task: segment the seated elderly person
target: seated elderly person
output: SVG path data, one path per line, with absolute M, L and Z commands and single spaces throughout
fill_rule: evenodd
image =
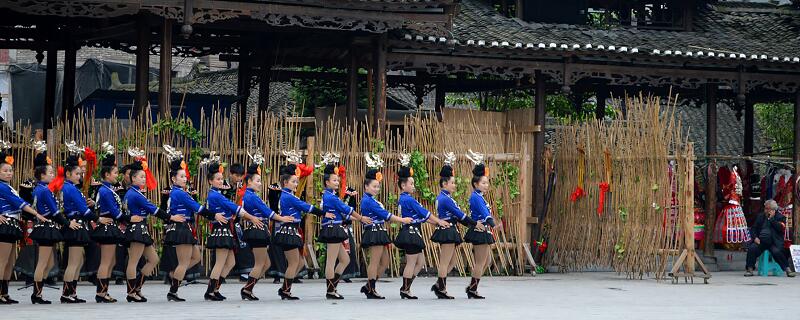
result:
M 794 277 L 795 273 L 790 268 L 786 257 L 783 252 L 783 242 L 784 228 L 786 228 L 786 217 L 776 212 L 778 208 L 776 201 L 768 199 L 765 203 L 765 211 L 759 214 L 756 219 L 751 230 L 753 240 L 749 245 L 747 250 L 746 267 L 745 277 L 753 276 L 756 260 L 765 250 L 769 250 L 775 262 L 779 264 L 780 268 L 785 271 L 788 277 Z

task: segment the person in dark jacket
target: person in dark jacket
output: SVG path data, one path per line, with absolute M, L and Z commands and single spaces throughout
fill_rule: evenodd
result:
M 751 233 L 753 240 L 749 245 L 747 252 L 746 270 L 745 277 L 753 276 L 756 260 L 764 251 L 769 250 L 775 261 L 786 273 L 788 277 L 794 277 L 795 273 L 789 267 L 787 258 L 782 252 L 784 228 L 786 228 L 786 217 L 776 212 L 778 207 L 777 203 L 773 200 L 767 200 L 765 203 L 765 211 L 757 216 L 752 228 Z

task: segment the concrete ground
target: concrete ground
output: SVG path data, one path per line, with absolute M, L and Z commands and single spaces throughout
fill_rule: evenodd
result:
M 111 285 L 111 295 L 122 301 L 115 304 L 99 304 L 92 302 L 76 305 L 62 305 L 57 302 L 60 291 L 46 288 L 45 298 L 55 301 L 54 305 L 30 305 L 30 289 L 17 291 L 18 285 L 12 284 L 11 293 L 21 304 L 0 306 L 0 319 L 140 319 L 209 319 L 217 317 L 236 319 L 491 319 L 685 319 L 712 317 L 716 319 L 800 319 L 800 278 L 772 277 L 742 277 L 742 272 L 717 272 L 706 286 L 699 280 L 694 284 L 672 284 L 668 281 L 658 282 L 653 279 L 629 280 L 615 273 L 588 272 L 562 274 L 552 273 L 529 277 L 485 277 L 481 283 L 480 293 L 486 296 L 486 300 L 467 300 L 463 290 L 469 278 L 450 278 L 448 282 L 451 294 L 456 296 L 456 300 L 437 300 L 429 289 L 436 278 L 417 278 L 412 291 L 420 297 L 418 301 L 400 300 L 398 293 L 402 279 L 389 279 L 378 284 L 378 291 L 388 298 L 382 301 L 366 300 L 358 291 L 363 282 L 341 283 L 339 290 L 346 300 L 332 302 L 324 299 L 325 280 L 309 280 L 294 286 L 293 293 L 303 299 L 296 301 L 279 301 L 276 292 L 279 286 L 263 279 L 254 290 L 262 301 L 248 302 L 240 300 L 238 294 L 241 284 L 230 282 L 222 287 L 221 292 L 229 298 L 223 302 L 204 302 L 202 298 L 205 288 L 204 283 L 181 287 L 180 295 L 189 301 L 182 303 L 168 303 L 164 297 L 169 287 L 154 281 L 146 284 L 143 292 L 151 302 L 138 304 L 124 302 L 125 285 Z M 94 286 L 82 285 L 77 289 L 81 297 L 88 300 L 93 297 Z

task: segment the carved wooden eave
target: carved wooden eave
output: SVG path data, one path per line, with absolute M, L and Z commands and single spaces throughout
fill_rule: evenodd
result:
M 249 2 L 202 0 L 196 0 L 192 2 L 192 14 L 186 21 L 190 23 L 204 24 L 231 19 L 246 18 L 265 22 L 270 25 L 280 27 L 295 27 L 380 33 L 413 25 L 428 25 L 427 30 L 433 30 L 445 27 L 453 20 L 450 10 L 454 5 L 452 0 L 366 1 L 328 1 L 318 0 Z M 111 18 L 134 14 L 144 11 L 170 19 L 184 21 L 185 0 L 164 1 L 146 0 L 107 0 L 73 1 L 15 0 L 0 1 L 0 7 L 25 14 L 45 16 L 92 18 Z
M 477 75 L 490 75 L 508 79 L 521 78 L 540 70 L 549 77 L 549 81 L 563 87 L 569 87 L 584 79 L 601 79 L 611 86 L 635 86 L 657 88 L 672 87 L 692 90 L 701 89 L 704 84 L 713 83 L 728 87 L 735 91 L 744 88 L 746 92 L 762 89 L 782 93 L 794 93 L 800 90 L 800 73 L 791 74 L 774 72 L 744 72 L 682 66 L 678 67 L 631 65 L 598 64 L 577 60 L 569 63 L 555 59 L 512 59 L 502 56 L 465 56 L 438 54 L 427 54 L 418 51 L 413 53 L 403 52 L 390 52 L 387 56 L 387 69 L 395 71 L 420 71 L 435 75 L 463 73 Z

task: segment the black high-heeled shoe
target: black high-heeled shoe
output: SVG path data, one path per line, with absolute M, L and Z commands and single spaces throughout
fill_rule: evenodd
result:
M 7 304 L 17 304 L 20 302 L 18 301 L 13 299 L 8 295 L 4 295 L 3 297 L 7 302 Z
M 127 295 L 126 298 L 127 302 L 131 302 L 142 303 L 148 301 L 140 297 L 134 293 L 133 295 Z
M 223 300 L 217 297 L 217 296 L 212 293 L 207 293 L 204 295 L 204 299 L 207 301 L 221 301 Z
M 118 301 L 110 296 L 111 295 L 106 294 L 103 296 L 96 295 L 95 298 L 96 302 L 99 303 L 114 303 Z
M 70 296 L 70 298 L 72 298 L 75 302 L 76 303 L 86 303 L 86 300 L 80 298 L 76 296 Z
M 401 300 L 402 299 L 409 299 L 414 300 L 419 298 L 410 294 L 410 291 L 400 291 Z
M 6 300 L 5 297 L 1 296 L 0 297 L 0 304 L 12 304 Z
M 386 298 L 380 295 L 375 291 L 370 290 L 366 287 L 362 287 L 361 289 L 361 293 L 364 293 L 367 299 L 384 299 Z
M 278 291 L 278 295 L 280 296 L 281 300 L 298 300 L 301 298 L 293 296 L 290 292 L 283 291 L 283 288 L 279 288 Z
M 440 299 L 454 299 L 454 297 L 450 296 L 446 293 L 447 292 L 442 290 L 435 284 L 431 287 L 431 291 L 433 291 L 437 298 Z
M 470 290 L 469 287 L 466 290 L 467 295 L 469 299 L 485 299 L 485 297 L 478 295 L 477 291 Z
M 258 301 L 259 299 L 258 297 L 254 296 L 252 292 L 248 292 L 241 288 L 240 293 L 242 300 L 253 301 Z
M 32 304 L 51 304 L 52 302 L 48 300 L 43 299 L 41 296 L 38 296 L 34 294 L 32 295 L 31 296 L 31 300 Z
M 337 292 L 327 292 L 326 295 L 326 299 L 331 300 L 340 300 L 345 299 Z
M 168 301 L 183 302 L 186 300 L 181 298 L 177 295 L 177 293 L 168 292 L 167 295 L 167 299 Z
M 67 304 L 80 303 L 73 298 L 74 297 L 68 296 L 63 296 L 63 294 L 60 298 L 60 302 L 63 304 Z
M 213 294 L 219 299 L 221 300 L 219 301 L 223 301 L 227 299 L 226 297 L 222 295 L 217 291 L 216 290 Z

